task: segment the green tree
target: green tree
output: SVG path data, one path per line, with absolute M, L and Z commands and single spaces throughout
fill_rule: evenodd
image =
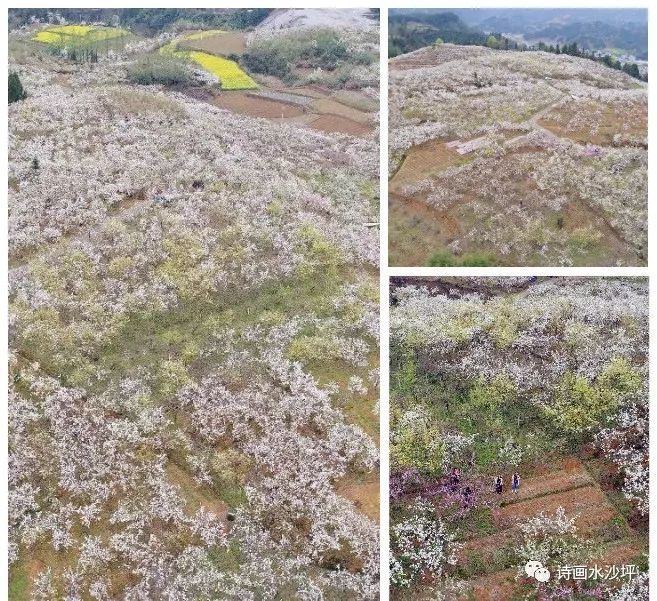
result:
M 8 78 L 8 101 L 10 104 L 26 98 L 27 94 L 24 89 L 19 77 L 18 73 L 14 72 L 10 72 Z
M 642 378 L 626 358 L 615 358 L 603 369 L 595 381 L 591 382 L 584 377 L 568 372 L 557 386 L 554 401 L 547 411 L 567 432 L 581 432 L 603 424 L 624 401 L 637 393 L 641 386 Z
M 636 78 L 640 78 L 640 74 L 639 69 L 636 63 L 625 63 L 623 66 L 623 71 L 630 75 L 631 76 Z
M 499 48 L 499 43 L 496 37 L 492 35 L 489 35 L 487 39 L 486 45 L 490 48 L 497 49 Z
M 483 410 L 491 414 L 498 414 L 501 408 L 514 402 L 517 400 L 518 393 L 515 385 L 511 378 L 505 374 L 499 374 L 488 382 L 484 378 L 480 378 L 469 391 L 468 396 L 468 402 L 479 410 Z
M 434 424 L 419 423 L 399 431 L 393 438 L 390 445 L 391 464 L 396 467 L 415 467 L 424 477 L 438 477 L 442 475 L 442 461 L 445 451 L 442 432 L 438 426 Z

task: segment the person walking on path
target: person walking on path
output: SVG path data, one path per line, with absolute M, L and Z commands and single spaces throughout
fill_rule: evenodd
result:
M 518 472 L 517 471 L 513 473 L 512 480 L 512 491 L 513 493 L 517 493 L 520 487 L 520 477 Z
M 470 486 L 466 486 L 462 493 L 463 495 L 463 507 L 464 509 L 468 509 L 472 504 L 473 496 L 473 492 L 471 487 Z
M 501 475 L 498 475 L 495 480 L 495 491 L 498 495 L 503 493 L 503 480 Z
M 450 476 L 450 486 L 452 491 L 457 491 L 461 480 L 461 471 L 457 468 L 453 468 L 452 472 Z

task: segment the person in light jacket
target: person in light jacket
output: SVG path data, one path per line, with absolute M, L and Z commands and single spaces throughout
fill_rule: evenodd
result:
M 520 487 L 520 477 L 518 472 L 517 471 L 513 473 L 512 480 L 512 491 L 513 493 L 517 493 Z

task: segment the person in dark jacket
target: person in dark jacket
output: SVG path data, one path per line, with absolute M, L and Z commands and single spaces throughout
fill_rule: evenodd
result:
M 473 492 L 471 487 L 470 486 L 466 486 L 463 491 L 462 496 L 463 494 L 463 508 L 466 509 L 470 507 L 471 507 L 473 500 Z
M 501 475 L 498 475 L 495 480 L 495 491 L 498 495 L 503 493 L 503 480 Z
M 512 492 L 517 493 L 520 487 L 520 477 L 518 472 L 517 471 L 513 473 L 512 480 Z
M 450 487 L 452 491 L 457 491 L 459 487 L 461 479 L 461 471 L 457 468 L 453 468 L 452 472 L 450 476 Z

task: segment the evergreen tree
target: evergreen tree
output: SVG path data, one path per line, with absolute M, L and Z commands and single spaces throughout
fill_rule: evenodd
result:
M 27 94 L 24 89 L 20 80 L 18 73 L 14 72 L 10 72 L 8 78 L 8 102 L 11 103 L 27 98 Z
M 631 76 L 637 78 L 641 78 L 640 74 L 639 69 L 636 63 L 625 63 L 623 66 L 623 71 L 627 73 Z

